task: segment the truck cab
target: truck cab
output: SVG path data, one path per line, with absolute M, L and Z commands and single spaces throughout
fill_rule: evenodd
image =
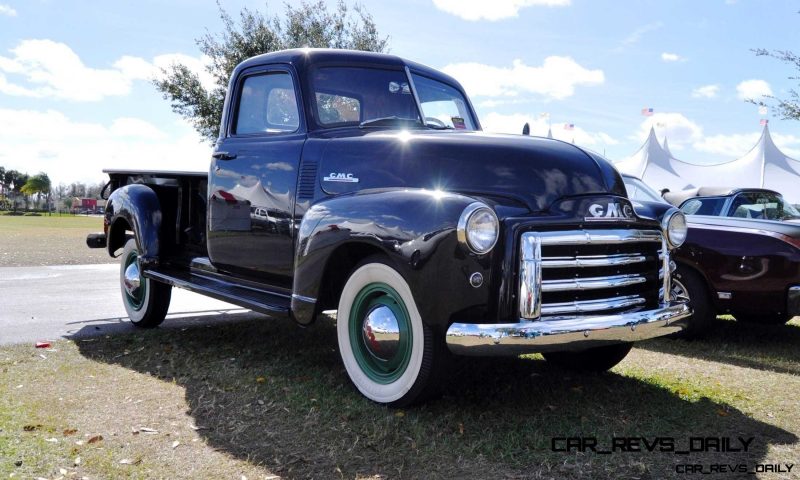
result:
M 684 302 L 670 297 L 670 252 L 686 238 L 685 217 L 673 207 L 656 218 L 639 217 L 628 200 L 622 178 L 604 157 L 569 144 L 548 138 L 484 133 L 467 95 L 456 80 L 431 68 L 390 55 L 340 50 L 299 49 L 271 53 L 248 59 L 233 70 L 208 173 L 111 171 L 103 233 L 90 236 L 89 243 L 121 258 L 121 295 L 134 325 L 153 328 L 165 319 L 171 286 L 189 289 L 276 317 L 287 317 L 306 327 L 327 311 L 335 309 L 339 348 L 348 375 L 358 390 L 373 401 L 395 406 L 419 402 L 436 393 L 449 355 L 513 355 L 538 352 L 554 363 L 585 370 L 607 370 L 624 358 L 634 341 L 679 332 L 691 312 Z

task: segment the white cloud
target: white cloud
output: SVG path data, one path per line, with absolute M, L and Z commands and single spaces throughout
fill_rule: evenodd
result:
M 685 58 L 675 53 L 663 52 L 661 56 L 662 61 L 667 62 L 681 62 L 686 60 Z
M 16 17 L 17 16 L 17 12 L 15 9 L 8 5 L 4 4 L 0 4 L 0 15 L 4 15 L 12 17 Z
M 554 99 L 562 99 L 573 95 L 577 85 L 598 85 L 604 83 L 604 73 L 601 69 L 590 70 L 580 65 L 569 57 L 551 56 L 546 58 L 540 67 L 527 66 L 520 59 L 514 60 L 511 68 L 493 66 L 477 63 L 463 63 L 446 65 L 443 70 L 457 79 L 471 96 L 497 97 L 504 96 L 515 96 L 521 93 L 535 93 Z
M 210 147 L 189 127 L 178 121 L 169 135 L 145 120 L 125 117 L 116 119 L 108 125 L 75 121 L 56 110 L 37 111 L 28 110 L 0 109 L 0 142 L 3 146 L 0 156 L 0 165 L 32 174 L 41 171 L 46 172 L 55 183 L 69 183 L 74 181 L 97 182 L 104 179 L 103 168 L 163 169 L 166 164 L 170 169 L 204 171 L 208 166 Z
M 550 7 L 563 6 L 567 6 L 571 4 L 571 0 L 496 0 L 489 2 L 482 0 L 433 0 L 434 5 L 440 10 L 470 21 L 475 21 L 483 19 L 494 21 L 517 16 L 520 9 L 532 6 L 546 6 Z
M 692 97 L 697 98 L 715 98 L 718 93 L 720 88 L 719 85 L 712 84 L 703 86 L 693 89 L 692 93 Z
M 640 141 L 644 141 L 649 133 L 651 128 L 655 128 L 658 137 L 663 139 L 664 135 L 668 138 L 670 147 L 679 150 L 692 143 L 701 140 L 703 136 L 702 127 L 682 114 L 678 113 L 661 112 L 645 119 L 641 124 L 635 138 Z
M 524 124 L 529 123 L 531 130 L 531 135 L 540 136 L 546 136 L 550 126 L 547 119 L 539 117 L 535 118 L 529 115 L 516 113 L 507 115 L 494 112 L 482 116 L 481 122 L 484 130 L 488 132 L 499 133 L 521 134 Z M 554 138 L 571 143 L 574 139 L 576 145 L 594 148 L 615 145 L 620 142 L 604 132 L 589 132 L 576 125 L 573 130 L 564 130 L 564 123 L 552 124 L 552 134 Z
M 758 79 L 753 79 L 749 80 L 743 81 L 736 86 L 738 98 L 745 100 L 752 99 L 757 100 L 766 95 L 772 95 L 773 93 L 770 86 L 766 81 Z
M 638 43 L 644 35 L 650 32 L 660 29 L 663 25 L 661 21 L 643 25 L 637 28 L 622 41 L 623 45 L 632 45 Z
M 193 70 L 201 74 L 203 84 L 214 84 L 202 67 L 209 59 L 177 54 L 171 54 L 155 57 L 152 63 L 137 57 L 124 56 L 114 63 L 113 68 L 94 68 L 85 65 L 77 54 L 67 44 L 45 40 L 23 40 L 18 46 L 11 50 L 12 56 L 8 57 L 0 56 L 0 92 L 7 95 L 43 98 L 54 98 L 75 101 L 99 101 L 110 96 L 123 96 L 130 93 L 133 82 L 137 80 L 150 80 L 160 73 L 159 68 L 167 66 L 176 61 L 181 61 Z M 6 75 L 12 75 L 24 78 L 24 84 L 10 82 Z

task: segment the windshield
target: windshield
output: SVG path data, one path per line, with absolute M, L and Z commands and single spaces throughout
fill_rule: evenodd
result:
M 731 206 L 729 216 L 744 218 L 751 218 L 775 220 L 782 220 L 800 218 L 800 213 L 793 205 L 786 203 L 780 195 L 764 192 L 754 192 L 752 193 L 743 193 L 738 195 Z
M 353 125 L 357 126 L 373 120 L 391 119 L 410 120 L 421 125 L 419 113 L 404 71 L 356 67 L 324 67 L 316 69 L 312 77 L 312 88 L 314 92 L 314 112 L 319 125 L 327 128 Z
M 425 122 L 428 127 L 461 130 L 476 130 L 475 125 L 464 97 L 456 88 L 424 76 L 412 74 L 413 81 L 417 92 L 422 110 L 425 116 Z
M 629 198 L 634 200 L 664 203 L 664 201 L 658 193 L 642 181 L 637 178 L 627 177 L 623 177 L 623 179 Z

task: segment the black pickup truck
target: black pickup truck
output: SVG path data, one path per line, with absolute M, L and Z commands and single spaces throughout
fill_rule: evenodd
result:
M 92 234 L 86 242 L 121 258 L 120 280 L 123 299 L 133 325 L 151 328 L 163 322 L 174 285 L 276 317 L 287 317 L 309 326 L 323 311 L 336 309 L 339 350 L 349 376 L 357 388 L 372 401 L 398 406 L 422 400 L 436 391 L 447 355 L 514 355 L 541 351 L 548 361 L 588 370 L 607 370 L 623 359 L 635 341 L 678 332 L 691 312 L 685 303 L 670 298 L 670 253 L 686 236 L 685 218 L 674 208 L 653 219 L 635 214 L 619 174 L 604 158 L 561 141 L 526 136 L 485 134 L 463 89 L 456 80 L 428 67 L 390 55 L 348 51 L 302 49 L 271 53 L 245 60 L 232 73 L 218 139 L 208 175 L 163 171 L 106 171 L 110 176 L 103 234 Z

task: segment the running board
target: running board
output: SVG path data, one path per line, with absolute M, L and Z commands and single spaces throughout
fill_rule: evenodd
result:
M 244 286 L 200 273 L 183 270 L 171 269 L 162 267 L 155 270 L 144 270 L 144 276 L 154 280 L 230 303 L 277 318 L 288 318 L 290 314 L 291 298 L 285 295 L 248 286 Z

